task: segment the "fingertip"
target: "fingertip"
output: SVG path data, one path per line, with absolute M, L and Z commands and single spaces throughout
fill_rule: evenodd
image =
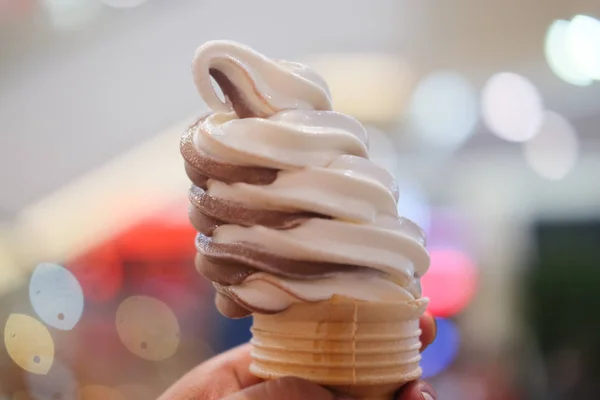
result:
M 421 351 L 422 351 L 433 342 L 436 336 L 437 332 L 437 322 L 435 318 L 431 314 L 426 312 L 421 316 L 420 321 L 420 327 L 422 332 L 420 339 L 422 346 Z
M 431 385 L 424 381 L 419 380 L 412 382 L 408 383 L 397 395 L 396 400 L 437 400 L 437 394 Z

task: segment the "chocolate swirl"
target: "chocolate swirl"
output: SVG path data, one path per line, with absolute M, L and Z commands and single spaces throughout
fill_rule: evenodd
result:
M 253 312 L 276 313 L 296 302 L 324 300 L 336 293 L 366 300 L 403 300 L 421 297 L 419 277 L 427 270 L 429 262 L 423 232 L 413 223 L 397 215 L 397 186 L 390 174 L 368 161 L 366 132 L 360 124 L 351 118 L 332 111 L 328 90 L 322 79 L 308 67 L 285 61 L 272 61 L 244 46 L 231 42 L 208 42 L 197 51 L 193 66 L 194 78 L 199 91 L 214 112 L 196 121 L 182 136 L 181 147 L 186 172 L 193 184 L 190 190 L 190 221 L 198 232 L 196 265 L 199 272 L 215 284 L 217 308 L 226 316 L 240 318 Z M 224 103 L 215 93 L 209 78 L 214 79 L 224 94 Z

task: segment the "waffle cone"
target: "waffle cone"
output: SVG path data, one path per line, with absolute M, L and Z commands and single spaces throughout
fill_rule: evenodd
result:
M 397 389 L 406 383 L 420 377 L 420 336 L 419 319 L 427 305 L 427 299 L 419 299 L 400 303 L 359 301 L 335 295 L 331 300 L 314 303 L 297 304 L 282 312 L 274 315 L 255 314 L 252 329 L 252 362 L 250 370 L 253 374 L 265 379 L 271 379 L 287 376 L 297 376 L 325 386 L 358 399 L 389 400 Z

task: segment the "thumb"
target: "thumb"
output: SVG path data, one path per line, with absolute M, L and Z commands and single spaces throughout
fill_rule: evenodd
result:
M 349 398 L 339 397 L 322 387 L 308 381 L 294 377 L 285 377 L 283 378 L 266 381 L 249 387 L 241 391 L 224 398 L 223 400 L 279 400 L 283 399 L 290 400 L 352 400 Z

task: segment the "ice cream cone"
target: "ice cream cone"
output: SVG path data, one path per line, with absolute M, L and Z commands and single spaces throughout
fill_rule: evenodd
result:
M 285 376 L 296 376 L 329 387 L 335 391 L 363 400 L 391 400 L 394 392 L 404 384 L 420 377 L 420 336 L 419 319 L 427 305 L 427 298 L 404 302 L 376 302 L 360 301 L 335 295 L 331 300 L 314 303 L 297 304 L 280 313 L 272 315 L 255 314 L 252 328 L 253 362 L 250 369 L 253 374 L 265 379 L 272 379 Z
M 369 159 L 368 134 L 360 122 L 349 116 L 333 111 L 330 92 L 322 77 L 308 66 L 282 60 L 272 60 L 246 46 L 230 41 L 208 41 L 197 50 L 192 66 L 195 84 L 212 113 L 189 129 L 182 139 L 181 149 L 193 187 L 189 195 L 193 207 L 190 218 L 197 231 L 197 269 L 217 287 L 217 308 L 225 315 L 236 319 L 254 313 L 251 373 L 266 379 L 288 376 L 304 378 L 358 399 L 390 400 L 395 390 L 421 375 L 419 319 L 428 304 L 426 299 L 406 300 L 420 296 L 420 279 L 427 271 L 430 260 L 425 247 L 425 234 L 416 224 L 398 215 L 398 186 L 392 175 Z M 223 97 L 216 94 L 214 82 L 220 87 Z

